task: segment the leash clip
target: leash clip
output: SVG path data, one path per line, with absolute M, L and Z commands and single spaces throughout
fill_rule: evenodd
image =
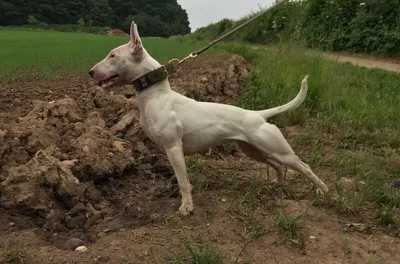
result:
M 177 64 L 181 64 L 187 60 L 192 58 L 196 58 L 198 55 L 199 54 L 194 54 L 193 52 L 191 53 L 186 57 L 181 60 L 180 60 L 176 58 L 170 60 L 169 63 L 173 62 L 175 61 L 179 63 Z

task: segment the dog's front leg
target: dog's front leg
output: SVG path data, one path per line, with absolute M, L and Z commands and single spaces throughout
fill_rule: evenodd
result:
M 183 151 L 181 144 L 177 144 L 173 146 L 165 149 L 168 158 L 173 168 L 179 185 L 180 191 L 182 198 L 182 203 L 179 209 L 179 213 L 184 216 L 188 215 L 194 210 L 192 197 L 191 190 L 192 192 L 192 187 L 189 181 Z

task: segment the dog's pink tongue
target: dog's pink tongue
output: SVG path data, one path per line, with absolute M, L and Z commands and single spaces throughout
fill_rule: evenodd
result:
M 114 76 L 112 77 L 107 80 L 103 81 L 100 83 L 100 87 L 104 88 L 108 88 L 109 87 L 117 80 L 118 80 L 119 76 Z

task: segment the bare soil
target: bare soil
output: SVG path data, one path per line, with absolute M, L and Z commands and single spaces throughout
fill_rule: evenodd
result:
M 119 29 L 112 29 L 108 30 L 107 34 L 111 36 L 129 36 L 128 34 L 123 31 Z
M 71 77 L 55 80 L 0 84 L 0 263 L 169 263 L 167 259 L 185 259 L 189 255 L 187 246 L 194 247 L 214 243 L 218 250 L 226 254 L 226 263 L 249 261 L 255 263 L 397 263 L 400 257 L 400 239 L 380 230 L 361 228 L 369 223 L 355 224 L 352 219 L 337 215 L 332 208 L 316 205 L 312 184 L 288 170 L 286 187 L 296 181 L 299 186 L 295 197 L 284 195 L 281 188 L 273 184 L 274 174 L 267 166 L 252 161 L 242 154 L 235 145 L 225 144 L 199 156 L 188 157 L 187 162 L 194 191 L 195 213 L 185 219 L 176 214 L 180 204 L 179 190 L 171 168 L 165 156 L 145 136 L 138 123 L 139 114 L 131 87 L 127 86 L 110 93 L 96 87 L 87 77 Z M 189 97 L 199 100 L 232 104 L 239 98 L 243 81 L 251 67 L 241 56 L 222 53 L 203 56 L 187 62 L 179 72 L 170 78 L 172 88 Z M 303 215 L 299 238 L 288 237 L 276 226 L 278 209 L 284 210 L 288 216 Z M 332 187 L 335 173 L 324 168 L 314 168 L 315 172 Z M 296 135 L 292 128 L 281 128 L 291 141 Z M 89 249 L 85 252 L 73 251 L 82 244 Z
M 381 69 L 385 70 L 400 73 L 400 64 L 398 60 L 381 58 L 370 57 L 363 55 L 351 55 L 331 53 L 326 52 L 322 54 L 327 59 L 351 64 L 356 66 L 373 69 Z

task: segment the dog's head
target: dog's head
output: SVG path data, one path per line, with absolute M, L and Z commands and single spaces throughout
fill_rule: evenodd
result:
M 144 67 L 142 64 L 148 55 L 144 48 L 138 32 L 137 26 L 133 21 L 130 30 L 130 41 L 126 44 L 120 46 L 112 50 L 105 58 L 90 69 L 89 74 L 97 83 L 101 88 L 110 88 L 128 84 L 134 79 L 145 73 L 148 67 Z

